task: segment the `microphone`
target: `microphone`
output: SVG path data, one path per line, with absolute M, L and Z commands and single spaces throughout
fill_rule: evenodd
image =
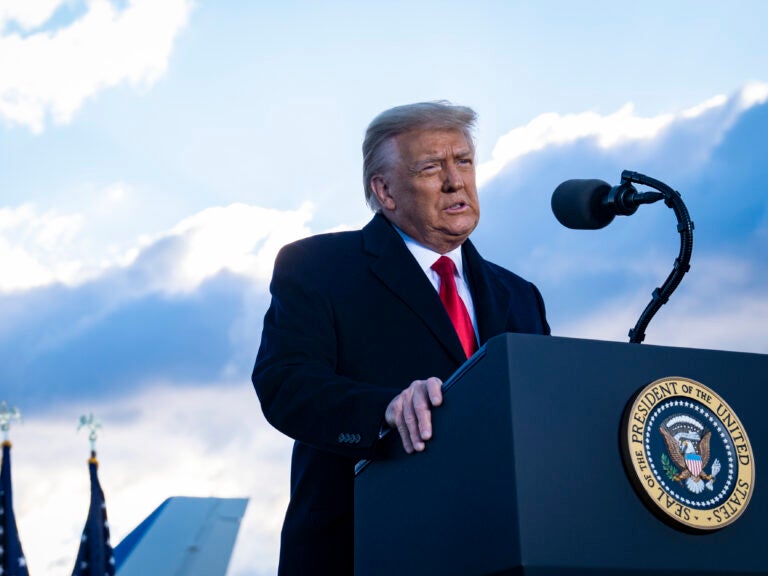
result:
M 640 343 L 644 340 L 646 327 L 658 310 L 664 305 L 690 268 L 690 261 L 693 244 L 693 223 L 679 193 L 659 180 L 633 171 L 623 170 L 621 177 L 621 184 L 613 187 L 605 181 L 594 179 L 574 179 L 563 182 L 554 191 L 551 201 L 552 210 L 557 219 L 567 228 L 592 230 L 605 227 L 618 215 L 633 215 L 641 204 L 648 204 L 664 199 L 666 205 L 673 210 L 677 218 L 677 230 L 680 235 L 680 251 L 672 270 L 662 286 L 653 291 L 651 302 L 647 305 L 634 327 L 629 331 L 630 343 Z M 633 183 L 649 186 L 656 191 L 639 192 L 634 188 Z
M 593 230 L 605 227 L 618 215 L 633 215 L 641 204 L 649 204 L 665 198 L 661 192 L 638 192 L 629 180 L 623 180 L 620 185 L 612 187 L 609 183 L 596 179 L 572 179 L 561 183 L 554 191 L 551 201 L 552 210 L 559 222 L 568 228 Z

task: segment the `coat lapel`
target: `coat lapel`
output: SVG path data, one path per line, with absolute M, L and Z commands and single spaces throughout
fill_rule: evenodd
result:
M 506 323 L 509 307 L 507 292 L 498 290 L 488 265 L 478 252 L 469 239 L 463 245 L 462 251 L 473 301 L 481 346 L 489 339 L 506 331 Z
M 439 342 L 459 364 L 465 360 L 465 356 L 453 326 L 435 290 L 397 232 L 392 227 L 383 216 L 377 214 L 374 218 L 363 230 L 364 250 L 373 257 L 370 266 L 371 272 L 401 300 L 421 319 Z

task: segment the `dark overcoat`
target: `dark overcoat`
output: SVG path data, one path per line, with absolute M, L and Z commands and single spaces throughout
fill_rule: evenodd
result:
M 353 495 L 355 462 L 374 457 L 387 403 L 414 380 L 436 376 L 445 381 L 466 360 L 461 344 L 435 289 L 390 223 L 379 214 L 363 230 L 318 235 L 284 246 L 276 259 L 271 286 L 272 301 L 264 320 L 262 338 L 252 379 L 268 422 L 295 440 L 292 461 L 290 502 L 283 526 L 280 559 L 280 575 L 334 574 L 341 575 L 353 573 Z M 473 299 L 481 345 L 491 337 L 507 332 L 549 334 L 542 297 L 534 284 L 482 258 L 469 240 L 462 248 L 465 269 Z

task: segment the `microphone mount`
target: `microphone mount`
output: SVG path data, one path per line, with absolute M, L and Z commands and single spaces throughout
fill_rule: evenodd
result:
M 690 261 L 692 253 L 694 224 L 679 193 L 661 181 L 633 171 L 624 170 L 621 176 L 622 180 L 620 185 L 612 188 L 603 203 L 613 205 L 617 214 L 632 214 L 640 204 L 651 203 L 664 198 L 665 204 L 674 211 L 677 221 L 677 229 L 680 235 L 680 250 L 672 270 L 662 285 L 653 291 L 651 300 L 640 316 L 634 328 L 629 331 L 630 343 L 642 343 L 645 337 L 645 331 L 651 320 L 661 307 L 668 302 L 670 296 L 681 282 L 683 277 L 690 269 Z M 639 192 L 634 188 L 633 183 L 651 187 L 658 192 Z
M 638 192 L 636 188 L 632 185 L 632 180 L 623 178 L 626 171 L 622 174 L 622 181 L 620 185 L 612 187 L 601 203 L 603 209 L 611 214 L 628 216 L 634 214 L 640 205 L 645 204 L 650 204 L 663 199 L 664 195 L 660 192 Z

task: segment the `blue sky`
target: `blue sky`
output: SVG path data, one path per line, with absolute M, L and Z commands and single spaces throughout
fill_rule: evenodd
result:
M 247 496 L 251 499 L 231 565 L 231 576 L 272 574 L 276 563 L 279 529 L 287 497 L 290 441 L 266 425 L 248 379 L 258 344 L 273 256 L 284 242 L 324 230 L 360 227 L 371 217 L 362 198 L 360 145 L 367 122 L 384 108 L 413 101 L 444 99 L 471 106 L 480 114 L 477 136 L 482 218 L 473 239 L 485 255 L 533 280 L 544 293 L 554 334 L 622 341 L 678 254 L 674 214 L 659 203 L 592 233 L 561 228 L 548 208 L 556 184 L 570 178 L 600 178 L 617 184 L 623 168 L 649 174 L 680 191 L 696 224 L 692 271 L 648 329 L 646 343 L 768 353 L 768 293 L 765 135 L 768 129 L 768 49 L 762 26 L 768 16 L 765 2 L 647 2 L 631 6 L 614 2 L 391 2 L 387 3 L 148 0 L 7 0 L 0 5 L 0 359 L 0 397 L 23 410 L 24 422 L 13 429 L 16 513 L 31 571 L 55 575 L 70 573 L 87 507 L 87 439 L 75 432 L 78 416 L 93 411 L 105 424 L 98 451 L 115 543 L 169 495 Z

